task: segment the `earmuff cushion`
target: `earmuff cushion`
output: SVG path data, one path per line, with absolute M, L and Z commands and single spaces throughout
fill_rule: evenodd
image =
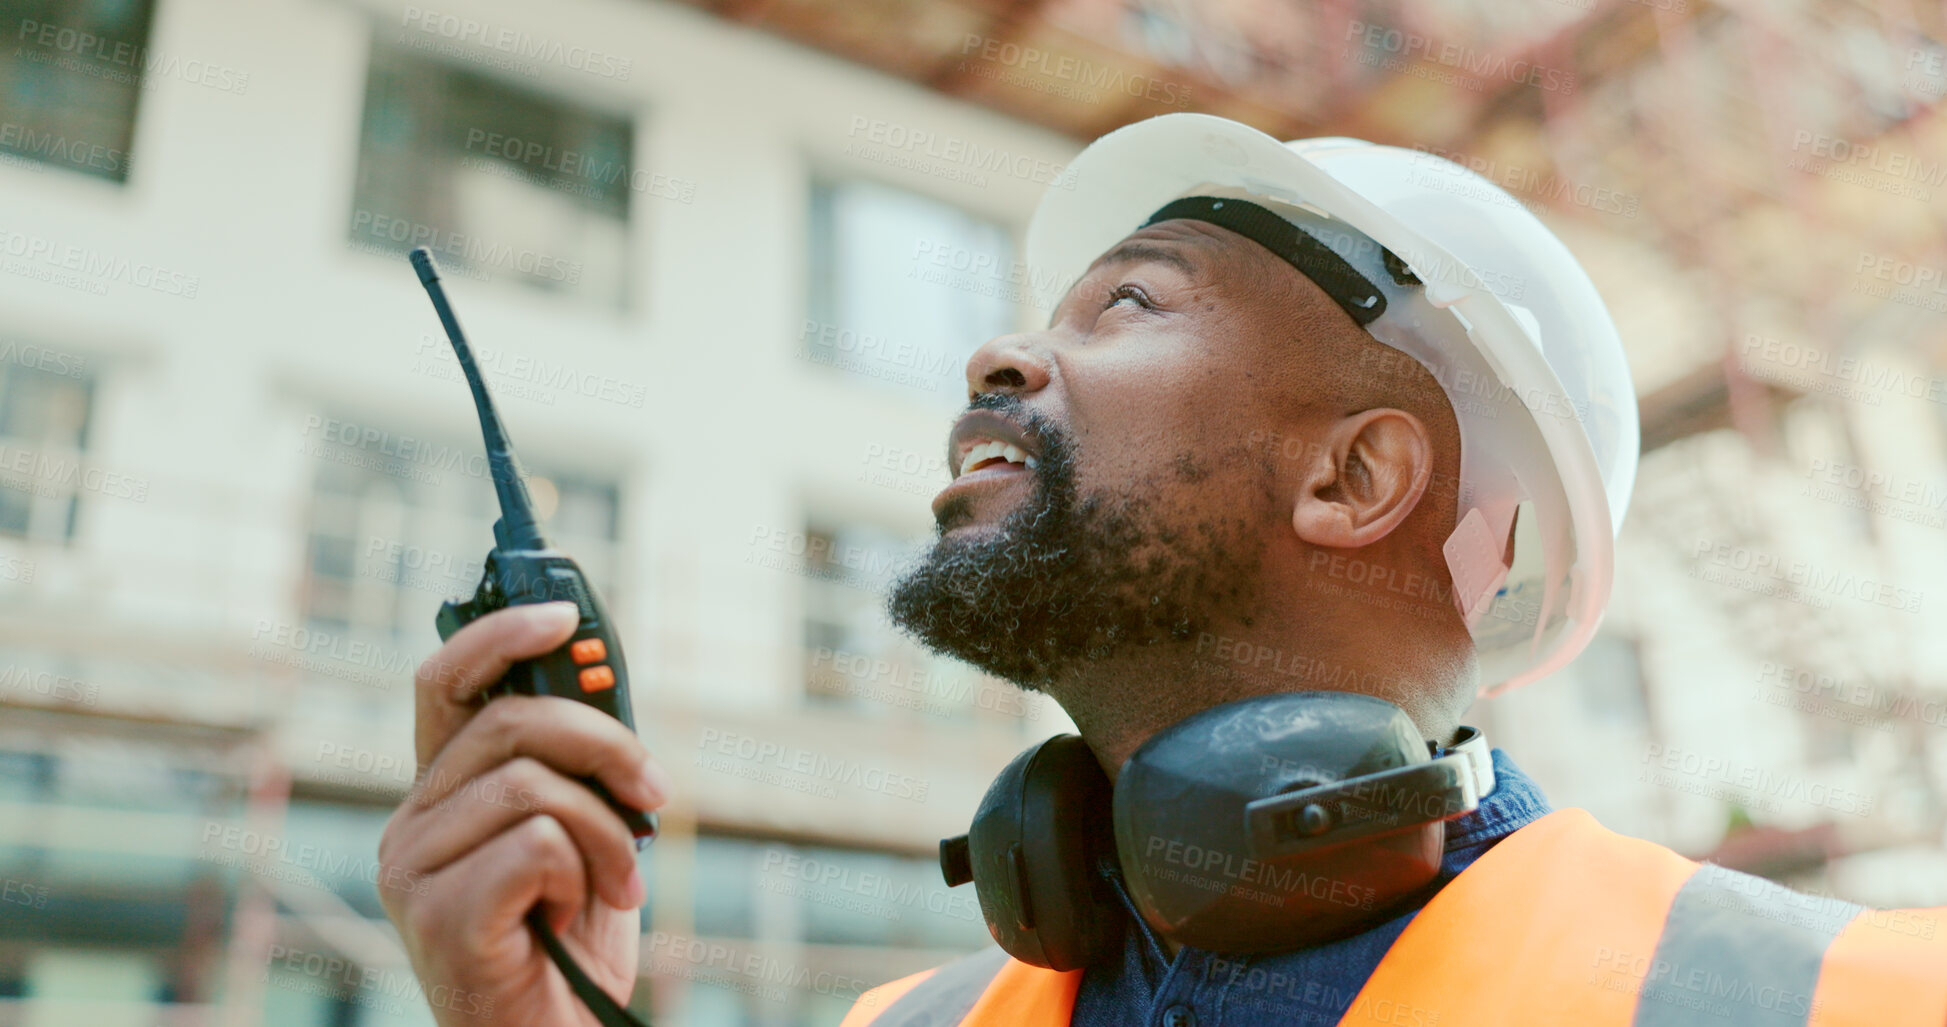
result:
M 975 884 L 988 928 L 998 944 L 1018 960 L 1057 970 L 1075 970 L 1119 951 L 1128 917 L 1097 867 L 1113 852 L 1111 784 L 1085 743 L 1075 735 L 1053 737 L 1016 757 L 991 786 L 968 834 Z

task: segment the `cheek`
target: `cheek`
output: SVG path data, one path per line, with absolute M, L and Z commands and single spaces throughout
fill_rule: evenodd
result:
M 1221 360 L 1222 344 L 1183 333 L 1130 334 L 1100 347 L 1075 349 L 1056 358 L 1072 428 L 1078 439 L 1106 437 L 1105 448 L 1117 446 L 1170 450 L 1201 444 L 1238 415 L 1234 405 L 1242 382 L 1237 370 Z
M 1110 398 L 1106 392 L 1072 428 L 1076 484 L 1081 494 L 1127 497 L 1157 509 L 1183 512 L 1185 516 L 1171 518 L 1184 523 L 1259 514 L 1269 491 L 1269 474 L 1260 453 L 1249 442 L 1249 431 L 1235 429 L 1220 402 L 1203 402 L 1192 389 L 1174 392 L 1149 389 Z

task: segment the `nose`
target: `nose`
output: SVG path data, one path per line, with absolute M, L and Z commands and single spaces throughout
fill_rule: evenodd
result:
M 1047 358 L 1029 344 L 1031 336 L 1017 333 L 997 337 L 984 344 L 971 356 L 965 368 L 970 400 L 989 392 L 1030 393 L 1046 388 L 1051 378 Z

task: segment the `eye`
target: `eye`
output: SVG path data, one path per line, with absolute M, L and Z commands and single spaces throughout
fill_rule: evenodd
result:
M 1104 310 L 1110 309 L 1125 300 L 1133 300 L 1141 307 L 1145 309 L 1154 309 L 1154 305 L 1141 287 L 1132 283 L 1124 283 L 1112 289 L 1104 306 Z

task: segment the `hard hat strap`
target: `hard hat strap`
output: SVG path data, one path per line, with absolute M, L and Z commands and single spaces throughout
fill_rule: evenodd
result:
M 1387 307 L 1383 292 L 1327 243 L 1291 221 L 1258 204 L 1234 198 L 1193 196 L 1176 199 L 1156 211 L 1142 226 L 1175 219 L 1199 220 L 1222 227 L 1251 239 L 1294 266 L 1327 293 L 1362 328 L 1382 315 Z M 1404 263 L 1388 252 L 1386 266 L 1411 276 Z M 1367 237 L 1347 231 L 1346 243 L 1374 245 Z

